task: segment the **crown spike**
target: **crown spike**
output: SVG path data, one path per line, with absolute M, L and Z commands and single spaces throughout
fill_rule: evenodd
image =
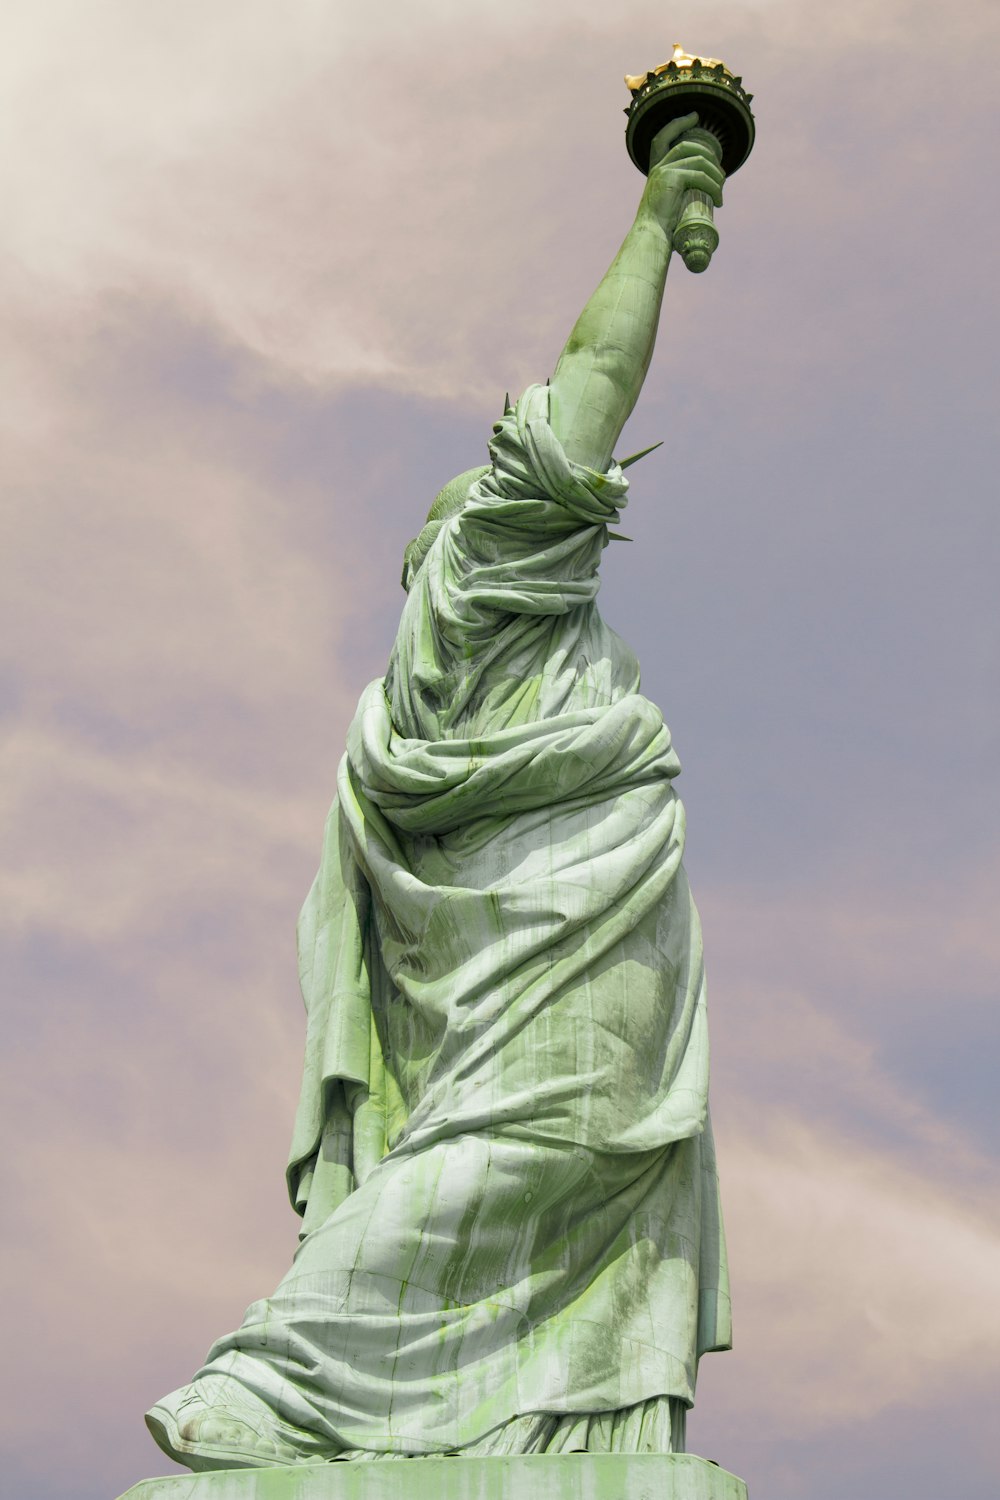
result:
M 620 461 L 619 466 L 623 471 L 661 446 L 664 440 L 661 440 L 639 451 Z

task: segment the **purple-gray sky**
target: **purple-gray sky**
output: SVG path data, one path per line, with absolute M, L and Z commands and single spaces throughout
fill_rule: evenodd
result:
M 993 186 L 1000 9 L 992 0 L 852 0 L 829 8 L 783 0 L 574 0 L 351 5 L 328 0 L 14 0 L 0 61 L 4 99 L 4 575 L 0 610 L 4 848 L 0 926 L 7 1003 L 4 1487 L 19 1500 L 104 1500 L 165 1467 L 140 1418 L 285 1270 L 296 1229 L 281 1182 L 303 1031 L 295 974 L 293 924 L 313 870 L 345 728 L 360 688 L 383 667 L 400 601 L 399 556 L 441 482 L 481 459 L 504 394 L 550 373 L 567 330 L 625 231 L 641 185 L 623 150 L 623 76 L 665 59 L 674 40 L 730 60 L 757 95 L 758 145 L 718 216 L 723 243 L 706 277 L 672 267 L 658 357 L 621 451 L 666 440 L 634 473 L 625 545 L 606 554 L 603 611 L 640 652 L 646 692 L 664 708 L 684 763 L 690 870 L 705 922 L 714 1030 L 714 1100 L 736 1296 L 736 1351 L 705 1361 L 690 1442 L 772 1500 L 995 1498 L 1000 1484 L 993 1417 L 1000 1367 L 997 1058 L 1000 876 L 996 203 Z

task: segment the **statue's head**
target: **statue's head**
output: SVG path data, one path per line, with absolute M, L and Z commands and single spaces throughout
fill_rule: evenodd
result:
M 489 465 L 474 468 L 459 475 L 447 483 L 438 493 L 428 513 L 426 522 L 419 534 L 407 546 L 404 552 L 402 586 L 408 591 L 414 578 L 446 520 L 461 509 L 467 498 L 472 485 L 489 472 Z

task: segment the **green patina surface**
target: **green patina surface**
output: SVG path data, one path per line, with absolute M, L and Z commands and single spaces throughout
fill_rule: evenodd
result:
M 147 1480 L 129 1490 L 120 1500 L 426 1500 L 564 1500 L 748 1500 L 744 1482 L 707 1461 L 689 1455 L 569 1455 L 562 1457 L 522 1457 L 455 1461 L 426 1459 L 405 1464 L 343 1464 L 313 1468 L 244 1470 Z
M 304 1234 L 288 1276 L 215 1346 L 193 1382 L 152 1409 L 153 1433 L 170 1454 L 197 1470 L 242 1463 L 289 1464 L 279 1471 L 148 1482 L 141 1496 L 384 1496 L 412 1484 L 441 1496 L 514 1494 L 512 1474 L 547 1495 L 737 1496 L 739 1485 L 710 1466 L 653 1457 L 680 1450 L 701 1354 L 729 1346 L 728 1282 L 708 1105 L 708 1045 L 700 927 L 682 865 L 685 817 L 672 785 L 680 767 L 660 710 L 641 694 L 637 660 L 597 611 L 598 565 L 628 488 L 611 454 L 649 368 L 674 230 L 687 195 L 697 189 L 721 201 L 717 155 L 685 134 L 694 117 L 671 125 L 623 246 L 575 326 L 549 384 L 531 386 L 494 426 L 488 465 L 450 485 L 406 558 L 407 597 L 386 675 L 366 688 L 349 733 L 317 878 L 299 922 L 300 971 L 308 1018 L 305 1070 L 288 1175 Z M 309 1471 L 299 1461 L 342 1453 L 427 1458 L 405 1466 L 356 1462 Z

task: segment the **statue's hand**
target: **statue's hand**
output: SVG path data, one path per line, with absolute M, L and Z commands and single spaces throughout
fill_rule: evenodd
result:
M 707 194 L 716 207 L 721 207 L 725 175 L 705 133 L 697 130 L 698 114 L 691 114 L 673 121 L 658 132 L 652 143 L 651 160 L 656 163 L 649 172 L 640 207 L 640 215 L 650 215 L 660 224 L 668 237 L 672 236 L 682 209 L 685 194 L 692 189 Z M 693 130 L 694 139 L 685 139 L 686 133 Z

